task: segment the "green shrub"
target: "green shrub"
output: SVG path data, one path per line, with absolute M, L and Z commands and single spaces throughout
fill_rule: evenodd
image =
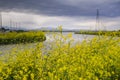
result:
M 18 32 L 20 33 L 14 32 L 9 32 L 7 33 L 1 33 L 0 36 L 0 44 L 12 44 L 25 43 L 37 42 L 46 40 L 45 34 L 42 32 Z

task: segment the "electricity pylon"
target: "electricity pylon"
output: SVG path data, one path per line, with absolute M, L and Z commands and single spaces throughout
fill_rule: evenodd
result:
M 0 30 L 2 27 L 2 13 L 0 11 Z
M 101 29 L 106 30 L 106 26 L 100 21 L 100 16 L 99 9 L 97 9 L 96 19 L 96 23 L 95 30 L 98 31 L 103 30 Z
M 96 20 L 96 31 L 100 30 L 100 24 L 99 13 L 99 9 L 97 9 Z

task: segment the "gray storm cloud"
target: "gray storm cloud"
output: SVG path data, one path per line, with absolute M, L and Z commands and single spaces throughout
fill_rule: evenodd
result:
M 118 0 L 0 0 L 0 11 L 12 11 L 21 12 L 37 14 L 51 15 L 54 16 L 52 15 L 61 16 L 93 16 L 97 15 L 95 13 L 97 8 L 100 9 L 101 13 L 101 16 L 105 16 L 112 17 L 120 16 L 120 8 L 119 10 L 120 5 L 120 1 Z
M 63 25 L 64 28 L 71 29 L 95 29 L 96 19 L 96 9 L 99 9 L 100 13 L 100 19 L 104 25 L 105 25 L 108 30 L 113 30 L 120 29 L 120 22 L 119 24 L 120 18 L 120 0 L 0 0 L 0 11 L 2 12 L 3 22 L 3 26 L 8 26 L 9 28 L 10 22 L 10 18 L 13 24 L 12 27 L 14 27 L 16 23 L 16 25 L 20 25 L 20 27 L 27 29 L 33 29 L 43 27 L 54 27 L 54 28 L 60 25 Z M 104 29 L 104 27 L 100 27 L 103 29 Z

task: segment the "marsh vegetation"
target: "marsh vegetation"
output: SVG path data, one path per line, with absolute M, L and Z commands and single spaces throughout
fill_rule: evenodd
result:
M 0 44 L 13 44 L 26 43 L 40 42 L 47 40 L 46 39 L 45 34 L 43 32 L 39 31 L 31 31 L 27 32 L 10 32 L 4 33 L 0 33 Z

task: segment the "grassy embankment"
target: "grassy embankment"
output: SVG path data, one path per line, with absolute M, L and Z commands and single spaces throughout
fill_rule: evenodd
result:
M 43 54 L 42 51 L 44 46 L 43 43 L 39 43 L 35 48 L 22 51 L 17 51 L 16 49 L 12 50 L 11 54 L 7 54 L 2 56 L 0 56 L 0 80 L 120 80 L 120 38 L 109 37 L 103 36 L 98 38 L 96 37 L 89 41 L 85 40 L 81 43 L 77 43 L 76 45 L 71 45 L 73 41 L 73 40 L 71 37 L 71 35 L 65 36 L 55 33 L 58 34 L 54 36 L 55 40 L 54 43 L 52 43 L 48 44 L 52 46 L 50 50 L 46 51 L 46 54 Z M 57 36 L 62 36 L 62 38 L 60 37 Z
M 46 38 L 43 32 L 37 31 L 39 32 L 35 32 L 31 31 L 32 32 L 12 32 L 4 33 L 0 33 L 0 44 L 12 44 L 25 43 L 30 43 L 35 42 L 44 41 Z
M 78 31 L 80 32 L 75 32 L 75 34 L 82 34 L 95 35 L 100 35 L 113 36 L 119 36 L 120 38 L 120 31 Z

